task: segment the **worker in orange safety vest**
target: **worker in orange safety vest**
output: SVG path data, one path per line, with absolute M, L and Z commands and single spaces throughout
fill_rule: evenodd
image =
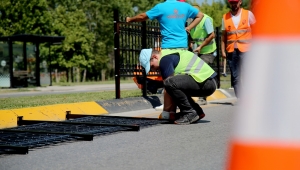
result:
M 241 69 L 243 64 L 243 60 L 245 60 L 245 53 L 249 50 L 252 37 L 251 29 L 251 25 L 253 25 L 256 21 L 254 16 L 252 12 L 248 10 L 241 8 L 242 0 L 228 0 L 231 10 L 227 13 L 223 15 L 222 22 L 221 50 L 223 59 L 227 59 L 229 67 L 230 67 L 232 83 L 236 97 L 239 98 L 239 94 L 238 93 L 240 89 Z

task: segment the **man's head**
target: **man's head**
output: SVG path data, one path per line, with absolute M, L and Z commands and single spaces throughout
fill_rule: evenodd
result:
M 147 75 L 151 68 L 152 71 L 154 71 L 158 70 L 159 66 L 159 65 L 158 61 L 160 52 L 156 50 L 148 49 L 142 49 L 140 53 L 139 59 L 140 63 L 144 68 L 146 72 Z
M 232 12 L 237 12 L 239 10 L 242 3 L 242 0 L 228 0 L 228 2 L 230 6 Z

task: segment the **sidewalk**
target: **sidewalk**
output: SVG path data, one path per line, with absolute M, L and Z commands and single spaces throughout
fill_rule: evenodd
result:
M 110 91 L 114 91 L 115 89 L 115 84 L 94 84 L 90 85 L 83 85 L 63 86 L 54 86 L 40 87 L 28 88 L 4 89 L 0 89 L 0 98 L 11 97 L 32 96 L 38 95 L 55 94 L 64 94 L 82 92 L 93 92 Z M 131 90 L 138 89 L 135 83 L 121 83 L 120 86 L 121 90 Z
M 90 91 L 102 90 L 106 88 L 113 89 L 114 91 L 115 85 L 116 84 L 92 84 L 90 85 L 80 85 L 62 86 L 51 86 L 41 87 L 23 88 L 9 88 L 1 89 L 0 87 L 0 95 L 1 93 L 1 92 L 10 93 L 15 93 L 19 91 L 22 92 L 34 92 L 38 91 L 42 92 L 57 91 L 81 91 L 92 90 Z M 125 89 L 137 89 L 136 84 L 134 83 L 121 83 L 120 86 Z

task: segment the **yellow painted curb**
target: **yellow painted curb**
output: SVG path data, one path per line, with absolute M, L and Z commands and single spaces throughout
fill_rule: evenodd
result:
M 65 120 L 66 116 L 66 111 L 71 111 L 71 114 L 84 114 L 93 115 L 108 114 L 107 110 L 106 110 L 97 103 L 95 102 L 79 102 L 81 103 L 60 104 L 54 105 L 50 105 L 34 107 L 18 109 L 2 110 L 0 110 L 0 128 L 6 128 L 13 127 L 17 126 L 17 117 L 19 116 L 23 116 L 23 120 L 44 120 L 61 121 Z
M 227 96 L 223 94 L 220 90 L 216 90 L 213 94 L 207 97 L 207 101 L 215 100 L 220 99 L 226 99 L 227 97 Z
M 109 112 L 97 103 L 95 102 L 82 102 L 78 103 L 60 104 L 53 105 L 49 105 L 36 107 L 24 108 L 20 109 L 0 110 L 0 129 L 2 128 L 6 128 L 13 127 L 17 126 L 17 117 L 22 115 L 24 120 L 41 120 L 64 121 L 66 118 L 66 111 L 70 111 L 72 115 L 73 114 L 82 114 L 95 115 L 108 114 Z M 228 97 L 219 90 L 217 89 L 211 96 L 207 97 L 207 101 L 215 100 L 220 99 L 224 99 Z
M 10 110 L 0 110 L 0 128 L 4 128 L 13 127 L 17 125 L 17 117 L 19 116 Z

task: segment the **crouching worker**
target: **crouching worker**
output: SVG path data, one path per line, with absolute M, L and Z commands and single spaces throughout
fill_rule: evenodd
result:
M 205 97 L 210 95 L 214 93 L 217 87 L 216 72 L 207 64 L 195 54 L 186 50 L 180 49 L 163 49 L 162 51 L 158 51 L 150 49 L 143 49 L 140 54 L 140 58 L 141 64 L 145 69 L 147 74 L 151 68 L 152 72 L 157 70 L 161 73 L 163 80 L 165 92 L 164 95 L 164 109 L 163 113 L 174 113 L 174 124 L 190 124 L 196 122 L 204 117 L 205 115 L 202 109 L 192 98 L 192 96 L 199 97 Z M 180 112 L 176 114 L 176 106 L 179 106 Z M 150 60 L 143 60 L 143 58 L 148 59 L 150 58 Z M 171 101 L 174 104 L 170 104 Z

